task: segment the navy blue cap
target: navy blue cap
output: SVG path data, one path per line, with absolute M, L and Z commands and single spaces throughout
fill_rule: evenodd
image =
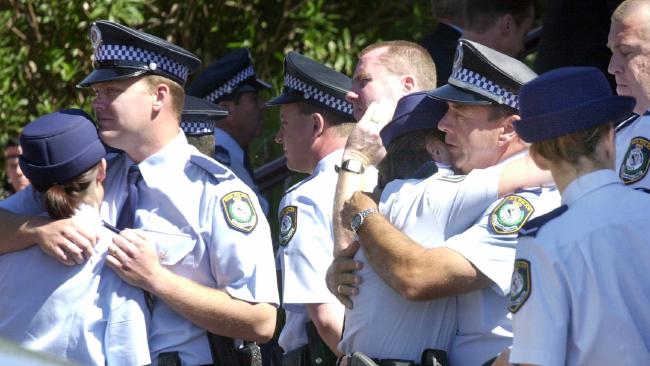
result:
M 607 123 L 617 123 L 629 117 L 635 106 L 635 99 L 631 97 L 613 95 L 607 79 L 599 69 L 592 67 L 564 67 L 547 72 L 522 87 L 520 97 L 520 112 L 521 120 L 514 122 L 513 125 L 520 138 L 527 142 L 535 142 L 552 139 Z
M 78 109 L 68 109 L 45 115 L 29 123 L 23 130 L 20 139 L 22 154 L 19 159 L 20 166 L 26 177 L 39 186 L 50 186 L 57 183 L 63 183 L 85 172 L 98 163 L 106 154 L 106 149 L 99 139 L 97 130 L 90 116 Z
M 435 99 L 429 98 L 426 91 L 420 91 L 403 96 L 398 102 L 392 120 L 379 132 L 384 146 L 388 146 L 398 138 L 410 132 L 429 129 L 436 129 L 439 121 L 443 118 L 448 108 L 446 102 Z
M 203 98 L 211 102 L 216 103 L 223 98 L 236 92 L 254 91 L 264 89 L 271 89 L 271 84 L 257 78 L 252 62 L 250 51 L 246 48 L 239 48 L 227 54 L 206 68 L 201 74 L 197 75 L 187 90 L 187 94 Z
M 453 103 L 469 105 L 482 105 L 499 104 L 508 106 L 514 109 L 518 109 L 518 94 L 522 85 L 535 78 L 537 74 L 520 61 L 483 45 L 464 39 L 460 39 L 456 51 L 452 72 L 447 84 L 431 91 L 429 95 L 434 98 Z
M 285 58 L 284 69 L 284 85 L 282 93 L 268 102 L 266 106 L 275 106 L 303 101 L 310 102 L 331 110 L 347 118 L 352 122 L 354 121 L 352 104 L 346 101 L 345 97 L 352 85 L 352 80 L 347 76 L 296 52 L 289 52 Z
M 109 21 L 101 20 L 94 22 L 91 26 L 89 37 L 94 50 L 93 61 L 94 70 L 83 80 L 79 83 L 79 87 L 87 87 L 97 83 L 115 80 L 122 80 L 145 74 L 151 74 L 163 76 L 172 80 L 183 86 L 187 80 L 189 75 L 200 66 L 201 62 L 195 55 L 184 49 L 162 39 L 143 32 L 137 31 L 120 24 Z
M 214 133 L 214 123 L 228 116 L 228 111 L 215 104 L 194 96 L 187 95 L 185 98 L 181 119 L 181 128 L 187 136 L 199 136 Z

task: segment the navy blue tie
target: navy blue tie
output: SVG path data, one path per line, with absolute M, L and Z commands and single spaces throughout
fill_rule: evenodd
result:
M 127 178 L 128 191 L 128 195 L 118 218 L 117 224 L 117 228 L 121 230 L 127 228 L 133 228 L 135 219 L 135 212 L 137 208 L 138 200 L 138 194 L 137 183 L 141 178 L 141 174 L 138 166 L 134 164 L 129 167 Z

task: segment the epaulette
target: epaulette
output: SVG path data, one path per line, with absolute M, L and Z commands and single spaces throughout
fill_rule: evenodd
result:
M 645 188 L 641 187 L 636 187 L 632 189 L 645 193 L 649 193 L 650 195 L 650 189 Z
M 565 205 L 563 205 L 543 215 L 537 217 L 531 220 L 522 227 L 519 231 L 519 237 L 528 236 L 536 237 L 537 234 L 540 228 L 547 223 L 557 217 L 563 214 L 569 207 Z
M 204 155 L 200 154 L 191 154 L 190 161 L 192 163 L 203 169 L 212 175 L 220 182 L 230 180 L 235 178 L 235 175 L 229 170 L 216 161 Z
M 535 187 L 533 188 L 526 188 L 520 189 L 515 192 L 517 194 L 525 193 L 529 193 L 537 195 L 540 195 L 543 191 L 542 187 Z
M 439 171 L 439 169 L 435 162 L 432 161 L 428 161 L 423 164 L 411 175 L 410 179 L 425 179 L 430 177 Z
M 616 126 L 615 131 L 615 133 L 618 133 L 628 127 L 641 116 L 637 115 L 639 114 L 633 113 L 631 116 L 624 120 Z
M 299 187 L 305 183 L 309 181 L 315 177 L 315 175 L 311 175 L 305 179 L 295 184 L 286 191 L 283 195 L 284 196 L 295 190 Z

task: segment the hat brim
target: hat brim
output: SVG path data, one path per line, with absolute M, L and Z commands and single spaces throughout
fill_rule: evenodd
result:
M 283 92 L 282 94 L 268 101 L 267 100 L 266 107 L 280 106 L 280 105 L 293 103 L 306 100 L 302 97 L 294 95 L 287 94 Z
M 446 84 L 429 92 L 428 96 L 435 99 L 458 104 L 471 105 L 490 105 L 495 103 L 478 94 L 470 92 L 464 90 L 449 84 Z
M 607 123 L 617 123 L 629 117 L 635 106 L 635 99 L 631 97 L 617 96 L 610 96 L 568 109 L 557 111 L 553 111 L 545 114 L 519 120 L 513 123 L 515 130 L 520 138 L 526 142 L 530 143 L 548 140 L 591 128 Z
M 85 78 L 76 86 L 82 88 L 86 88 L 98 83 L 119 80 L 123 80 L 142 75 L 147 72 L 145 70 L 134 68 L 96 68 Z

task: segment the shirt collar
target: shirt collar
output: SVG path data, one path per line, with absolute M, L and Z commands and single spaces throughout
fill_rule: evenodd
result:
M 168 182 L 169 178 L 168 174 L 171 172 L 183 172 L 185 165 L 189 159 L 188 155 L 189 153 L 187 139 L 180 129 L 178 135 L 174 138 L 164 147 L 138 164 L 143 179 L 148 186 L 156 186 L 156 182 Z M 164 166 L 166 169 L 160 169 L 160 166 Z
M 601 187 L 612 184 L 622 184 L 619 178 L 613 170 L 609 169 L 600 169 L 602 170 L 597 170 L 578 177 L 570 183 L 562 194 L 562 198 L 561 199 L 562 203 L 569 206 L 583 196 Z
M 236 141 L 235 139 L 222 129 L 216 127 L 214 128 L 215 144 L 224 147 L 228 151 L 231 161 L 235 161 L 240 164 L 244 164 L 244 152 L 240 145 Z
M 333 173 L 335 165 L 341 162 L 343 155 L 343 149 L 337 149 L 324 157 L 320 160 L 316 166 L 312 175 L 314 176 L 322 172 L 326 172 L 329 168 Z

